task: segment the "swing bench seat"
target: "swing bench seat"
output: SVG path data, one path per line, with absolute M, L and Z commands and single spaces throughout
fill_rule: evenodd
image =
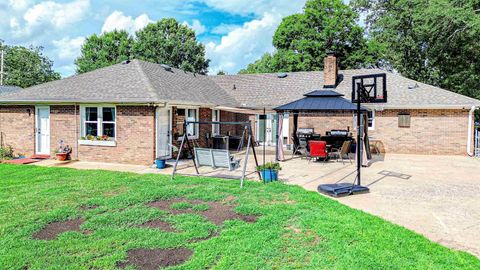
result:
M 233 155 L 230 154 L 229 150 L 218 149 L 202 148 L 194 148 L 195 154 L 195 160 L 198 166 L 209 166 L 213 168 L 227 168 L 232 171 L 240 167 L 240 159 L 234 159 Z

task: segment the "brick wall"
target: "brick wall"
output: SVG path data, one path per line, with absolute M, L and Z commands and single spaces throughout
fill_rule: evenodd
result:
M 27 155 L 29 156 L 34 154 L 35 148 L 35 106 L 0 106 L 0 144 L 12 146 L 16 155 L 21 154 Z
M 465 155 L 466 151 L 468 127 L 468 110 L 384 110 L 386 111 L 376 112 L 375 123 L 375 130 L 370 131 L 370 135 L 381 141 L 387 153 L 406 153 L 429 154 L 440 155 L 444 154 L 449 155 Z M 410 113 L 411 117 L 411 124 L 410 128 L 398 128 L 398 113 Z
M 245 122 L 249 121 L 249 115 L 225 111 L 221 111 L 220 114 L 220 120 L 223 122 Z M 234 136 L 241 136 L 243 132 L 244 127 L 240 125 L 221 125 L 220 128 L 220 132 L 223 136 L 224 135 L 230 134 Z M 252 127 L 254 124 L 254 122 L 252 122 Z
M 314 128 L 314 132 L 318 134 L 325 135 L 327 131 L 334 129 L 342 129 L 340 130 L 349 129 L 353 133 L 355 133 L 355 128 L 353 125 L 353 114 L 350 112 L 344 112 L 332 113 L 326 112 L 324 113 L 317 113 L 314 115 L 308 115 L 304 116 L 300 115 L 298 119 L 298 128 Z M 289 120 L 290 135 L 292 134 L 293 126 L 293 115 Z
M 77 153 L 76 142 L 78 139 L 78 135 L 80 127 L 79 107 L 77 105 L 77 110 L 75 111 L 75 105 L 51 105 L 50 108 L 50 139 L 51 137 L 50 145 L 51 155 L 53 156 L 55 152 L 59 147 L 60 141 L 63 141 L 64 145 L 69 145 L 72 149 L 72 158 L 77 158 Z M 77 118 L 74 116 L 77 115 Z
M 379 148 L 387 153 L 429 154 L 436 155 L 465 155 L 466 151 L 468 124 L 468 110 L 386 110 L 375 112 L 375 129 L 369 131 L 369 135 L 376 140 L 380 141 Z M 333 129 L 345 129 L 349 126 L 351 131 L 355 136 L 355 127 L 353 121 L 353 114 L 349 112 L 344 113 L 338 113 L 322 114 L 314 116 L 299 116 L 298 128 L 314 128 L 316 133 L 320 133 L 325 136 L 326 131 Z M 410 113 L 411 117 L 411 124 L 410 128 L 398 128 L 398 113 Z M 289 118 L 291 135 L 293 128 L 293 116 Z
M 144 106 L 117 106 L 116 133 L 116 139 L 117 143 L 116 147 L 89 146 L 79 145 L 79 154 L 78 159 L 81 160 L 135 164 L 139 164 L 148 165 L 153 164 L 155 157 L 155 108 Z

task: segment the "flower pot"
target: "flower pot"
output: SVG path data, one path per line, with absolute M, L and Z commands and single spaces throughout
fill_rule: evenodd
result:
M 63 161 L 67 160 L 67 158 L 68 154 L 66 153 L 58 153 L 57 152 L 56 157 L 58 161 Z
M 270 182 L 277 181 L 278 179 L 278 172 L 277 170 L 267 169 L 265 170 L 260 170 L 262 179 L 266 182 Z
M 164 159 L 156 159 L 155 161 L 157 169 L 164 169 L 166 166 L 166 160 Z

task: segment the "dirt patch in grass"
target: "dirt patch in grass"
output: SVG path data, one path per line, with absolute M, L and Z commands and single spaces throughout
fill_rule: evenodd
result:
M 168 232 L 176 232 L 175 228 L 174 228 L 167 222 L 161 220 L 155 219 L 157 220 L 152 220 L 142 224 L 137 227 L 147 228 L 151 228 L 160 229 L 161 231 Z
M 33 234 L 33 238 L 39 240 L 51 240 L 56 239 L 59 234 L 65 232 L 72 231 L 76 231 L 80 232 L 81 231 L 80 226 L 84 223 L 84 219 L 80 218 L 76 218 L 78 219 L 74 219 L 65 221 L 53 222 L 48 224 L 41 230 Z
M 177 248 L 173 249 L 135 249 L 127 251 L 127 261 L 118 264 L 117 266 L 120 268 L 125 268 L 130 265 L 131 265 L 138 269 L 145 270 L 150 270 L 162 268 L 172 266 L 178 265 L 183 263 L 189 259 L 193 253 L 193 251 L 189 249 L 183 248 Z
M 257 217 L 252 215 L 245 215 L 237 213 L 232 209 L 235 208 L 231 205 L 228 205 L 216 202 L 210 202 L 207 204 L 211 207 L 209 209 L 200 213 L 202 215 L 208 219 L 212 222 L 217 225 L 221 225 L 227 220 L 232 220 L 237 219 L 242 220 L 246 222 L 252 223 L 256 221 Z
M 199 200 L 190 200 L 183 198 L 173 198 L 175 199 L 164 200 L 160 200 L 149 203 L 148 202 L 148 206 L 157 208 L 171 213 L 172 214 L 195 213 L 203 216 L 212 222 L 217 225 L 221 225 L 227 220 L 232 220 L 237 219 L 242 220 L 246 222 L 252 223 L 257 220 L 257 216 L 251 215 L 245 215 L 237 213 L 233 210 L 234 206 L 232 205 L 224 204 L 220 202 L 207 202 Z M 205 210 L 201 211 L 195 211 L 192 207 L 186 208 L 177 208 L 179 207 L 172 208 L 172 205 L 177 206 L 182 204 L 186 205 L 189 204 L 193 206 L 203 204 L 209 205 L 209 208 Z

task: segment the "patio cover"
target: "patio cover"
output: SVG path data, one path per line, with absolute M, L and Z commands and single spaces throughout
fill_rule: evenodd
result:
M 295 111 L 299 112 L 314 111 L 354 111 L 357 109 L 357 105 L 342 97 L 345 95 L 331 90 L 315 90 L 315 91 L 305 94 L 303 98 L 278 107 L 274 108 L 275 111 L 280 112 L 288 112 Z M 367 109 L 361 106 L 361 110 L 365 111 Z
M 309 93 L 305 94 L 303 98 L 275 108 L 273 109 L 279 113 L 293 113 L 293 137 L 294 145 L 297 146 L 299 142 L 296 132 L 298 128 L 298 115 L 303 114 L 308 115 L 309 113 L 322 112 L 349 111 L 357 111 L 357 105 L 348 100 L 343 97 L 344 95 L 332 90 L 316 90 Z M 277 160 L 283 160 L 279 158 L 284 156 L 283 147 L 277 147 Z M 368 138 L 367 132 L 368 128 L 364 128 L 363 132 L 364 138 Z M 369 147 L 365 147 L 366 151 L 362 151 L 369 157 L 370 156 Z M 366 117 L 364 117 L 362 126 L 366 127 Z M 368 111 L 365 107 L 361 106 L 361 111 Z M 363 141 L 368 145 L 368 139 Z

